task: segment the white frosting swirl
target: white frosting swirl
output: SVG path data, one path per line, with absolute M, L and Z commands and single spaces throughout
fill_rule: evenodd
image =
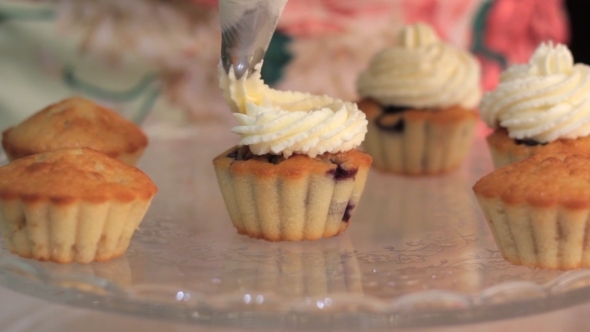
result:
M 480 66 L 474 57 L 468 53 L 440 41 L 433 29 L 427 25 L 420 23 L 403 28 L 397 38 L 397 43 L 394 47 L 381 51 L 375 55 L 366 71 L 361 74 L 357 82 L 359 94 L 364 98 L 373 98 L 381 104 L 389 106 L 405 106 L 426 109 L 432 109 L 459 106 L 466 108 L 476 108 L 481 96 L 480 81 Z
M 347 151 L 359 146 L 364 139 L 367 129 L 367 121 L 364 113 L 359 110 L 356 104 L 324 96 L 316 96 L 305 93 L 275 90 L 264 84 L 260 76 L 261 62 L 250 76 L 246 74 L 238 80 L 231 68 L 228 76 L 220 65 L 220 86 L 223 90 L 224 96 L 240 125 L 232 128 L 233 132 L 241 135 L 239 146 L 247 145 L 252 153 L 259 155 L 270 153 L 288 157 L 294 154 L 305 154 L 313 158 L 326 152 L 334 153 Z
M 531 139 L 543 143 L 550 142 L 560 138 L 573 139 L 590 135 L 590 67 L 583 64 L 574 64 L 572 54 L 566 46 L 559 44 L 543 43 L 537 49 L 532 56 L 528 64 L 511 66 L 501 75 L 499 84 L 495 90 L 486 94 L 482 100 L 480 107 L 482 118 L 490 127 L 503 127 L 507 129 L 510 137 L 517 139 Z

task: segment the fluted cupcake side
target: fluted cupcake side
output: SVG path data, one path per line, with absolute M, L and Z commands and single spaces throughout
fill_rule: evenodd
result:
M 525 204 L 519 205 L 506 204 L 499 199 L 493 199 L 477 196 L 478 202 L 485 216 L 497 245 L 504 258 L 515 264 L 550 269 L 572 269 L 590 267 L 590 225 L 590 209 L 545 208 L 539 207 L 533 207 Z
M 500 252 L 509 261 L 515 264 L 550 269 L 570 269 L 590 267 L 590 187 L 589 158 L 581 155 L 559 154 L 540 154 L 495 170 L 477 181 L 473 190 Z
M 70 204 L 56 204 L 49 201 L 38 201 L 28 202 L 22 199 L 0 200 L 0 223 L 7 248 L 13 253 L 23 257 L 65 263 L 75 262 L 82 263 L 88 263 L 94 261 L 105 261 L 122 255 L 128 247 L 131 237 L 146 213 L 151 201 L 136 200 L 123 203 L 114 201 L 97 204 L 84 202 L 78 202 Z
M 370 100 L 366 100 L 359 103 L 359 108 L 365 112 L 369 121 L 366 138 L 362 145 L 365 151 L 374 158 L 374 167 L 382 171 L 411 175 L 431 174 L 430 175 L 447 173 L 459 168 L 468 153 L 472 143 L 478 117 L 476 112 L 456 107 L 435 112 L 415 110 L 405 110 L 394 113 L 383 112 L 381 106 Z
M 313 158 L 303 155 L 295 155 L 286 159 L 271 155 L 257 156 L 240 152 L 245 150 L 235 147 L 214 158 L 213 162 L 221 191 L 231 219 L 238 232 L 254 238 L 260 238 L 271 241 L 288 241 L 311 240 L 338 235 L 348 227 L 351 216 L 362 194 L 371 163 L 371 157 L 357 150 L 351 150 L 342 153 L 326 154 Z
M 150 178 L 138 169 L 113 158 L 103 153 L 87 148 L 76 149 L 62 149 L 24 157 L 16 160 L 0 168 L 0 229 L 6 245 L 10 251 L 23 257 L 66 263 L 74 262 L 87 263 L 94 261 L 104 261 L 123 255 L 134 232 L 143 218 L 157 192 L 157 188 Z

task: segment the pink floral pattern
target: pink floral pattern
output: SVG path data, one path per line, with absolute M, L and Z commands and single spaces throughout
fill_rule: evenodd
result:
M 493 4 L 487 20 L 485 36 L 485 43 L 488 48 L 504 55 L 509 63 L 521 63 L 526 62 L 539 43 L 549 40 L 563 43 L 567 42 L 569 36 L 566 16 L 562 0 L 496 0 Z
M 344 33 L 349 29 L 353 22 L 369 17 L 378 17 L 391 16 L 396 7 L 395 1 L 379 0 L 367 0 L 363 1 L 353 0 L 292 0 L 288 1 L 282 16 L 279 22 L 279 28 L 283 31 L 290 35 L 298 37 L 310 37 L 333 33 Z
M 516 63 L 526 63 L 540 42 L 551 40 L 556 42 L 567 43 L 569 36 L 567 18 L 564 7 L 564 0 L 494 0 L 485 16 L 485 26 L 478 40 L 474 41 L 474 45 L 478 45 L 476 50 L 482 66 L 482 86 L 485 91 L 493 90 L 498 83 L 500 74 L 504 66 Z M 499 62 L 499 57 L 501 57 L 504 63 Z M 493 52 L 494 56 L 486 57 Z
M 432 26 L 443 39 L 449 39 L 452 33 L 452 29 L 457 25 L 457 22 L 463 21 L 465 18 L 480 1 L 476 0 L 454 0 L 450 1 L 446 0 L 403 0 L 402 5 L 403 15 L 407 24 L 419 22 L 427 23 Z

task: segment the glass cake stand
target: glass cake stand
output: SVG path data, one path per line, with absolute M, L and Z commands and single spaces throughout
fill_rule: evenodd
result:
M 402 177 L 371 171 L 364 194 L 347 231 L 338 237 L 311 242 L 273 243 L 238 235 L 231 224 L 216 182 L 211 160 L 218 154 L 236 143 L 226 127 L 195 128 L 170 136 L 148 126 L 151 138 L 150 146 L 139 165 L 159 185 L 159 192 L 124 256 L 105 263 L 63 265 L 20 258 L 8 252 L 0 241 L 0 285 L 24 293 L 59 303 L 146 317 L 210 326 L 251 328 L 318 329 L 358 329 L 433 326 L 478 322 L 533 314 L 578 304 L 590 300 L 590 270 L 552 271 L 512 265 L 503 259 L 497 249 L 471 191 L 474 182 L 493 168 L 483 138 L 477 138 L 467 162 L 457 172 L 441 177 Z

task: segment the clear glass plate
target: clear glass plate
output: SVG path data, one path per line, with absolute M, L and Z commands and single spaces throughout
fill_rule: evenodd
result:
M 209 127 L 170 134 L 148 128 L 152 135 L 150 146 L 139 166 L 153 178 L 160 190 L 124 257 L 103 263 L 62 265 L 19 258 L 11 254 L 0 243 L 0 284 L 11 289 L 56 302 L 159 319 L 167 319 L 196 324 L 247 328 L 324 329 L 353 329 L 434 326 L 484 321 L 519 316 L 562 308 L 587 301 L 590 297 L 590 270 L 552 271 L 515 266 L 503 260 L 495 245 L 471 191 L 474 182 L 492 169 L 486 146 L 482 138 L 477 138 L 468 160 L 459 171 L 442 177 L 400 177 L 371 171 L 364 194 L 346 233 L 338 237 L 311 242 L 273 243 L 238 235 L 231 224 L 216 182 L 211 159 L 234 144 L 237 138 L 228 134 L 229 128 Z

